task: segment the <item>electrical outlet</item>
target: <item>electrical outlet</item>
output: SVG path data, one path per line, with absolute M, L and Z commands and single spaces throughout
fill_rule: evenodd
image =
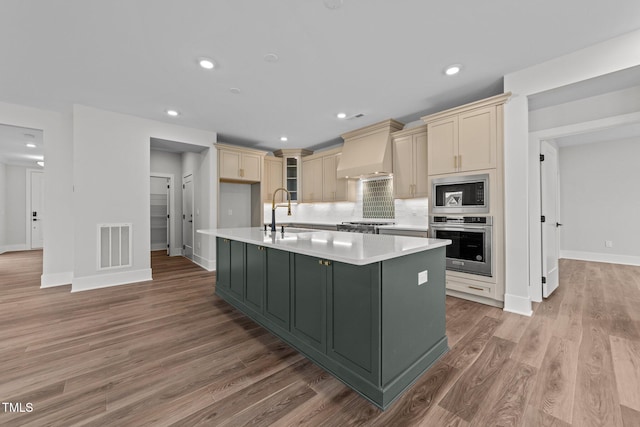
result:
M 428 270 L 425 270 L 418 273 L 418 285 L 421 285 L 428 282 Z
M 609 240 L 606 240 L 605 243 L 605 247 L 608 248 L 612 248 L 613 246 L 613 242 Z

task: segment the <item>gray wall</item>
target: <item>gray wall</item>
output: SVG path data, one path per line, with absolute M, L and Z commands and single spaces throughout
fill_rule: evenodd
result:
M 4 253 L 4 247 L 6 243 L 6 213 L 7 209 L 6 198 L 6 165 L 0 162 L 0 253 Z
M 640 262 L 640 222 L 638 218 L 640 211 L 640 169 L 637 164 L 640 157 L 640 139 L 627 140 L 569 146 L 559 149 L 560 197 L 561 222 L 565 225 L 561 230 L 561 253 L 574 252 L 583 252 L 599 254 L 602 260 L 616 261 L 616 256 L 622 256 L 621 261 L 627 256 L 636 257 Z M 613 248 L 605 248 L 605 239 L 613 242 Z
M 251 184 L 243 184 L 220 183 L 219 190 L 220 217 L 218 225 L 220 228 L 237 227 L 251 227 Z

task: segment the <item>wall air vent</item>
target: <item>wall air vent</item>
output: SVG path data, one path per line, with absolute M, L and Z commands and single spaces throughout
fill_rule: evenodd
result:
M 112 269 L 131 267 L 132 223 L 119 223 L 117 224 L 98 224 L 98 270 Z

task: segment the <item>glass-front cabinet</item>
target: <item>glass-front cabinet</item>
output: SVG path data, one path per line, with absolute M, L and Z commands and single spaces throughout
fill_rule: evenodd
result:
M 302 185 L 302 175 L 301 171 L 302 161 L 302 157 L 312 154 L 312 151 L 303 149 L 283 149 L 274 151 L 274 155 L 283 159 L 283 166 L 284 186 L 290 193 L 292 202 L 300 202 L 302 199 L 301 191 Z M 285 196 L 283 200 L 287 200 Z

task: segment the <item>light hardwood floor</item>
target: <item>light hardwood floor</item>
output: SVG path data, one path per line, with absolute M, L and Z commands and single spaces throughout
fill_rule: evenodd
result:
M 31 413 L 6 413 L 0 405 L 0 426 L 43 426 L 248 425 L 495 426 L 640 426 L 640 267 L 562 260 L 560 287 L 552 297 L 537 305 L 531 319 L 456 298 L 447 298 L 447 331 L 451 350 L 384 413 L 214 295 L 214 275 L 181 258 L 170 258 L 161 253 L 152 254 L 153 282 L 71 294 L 69 286 L 40 290 L 41 251 L 0 254 L 0 401 L 34 405 Z

